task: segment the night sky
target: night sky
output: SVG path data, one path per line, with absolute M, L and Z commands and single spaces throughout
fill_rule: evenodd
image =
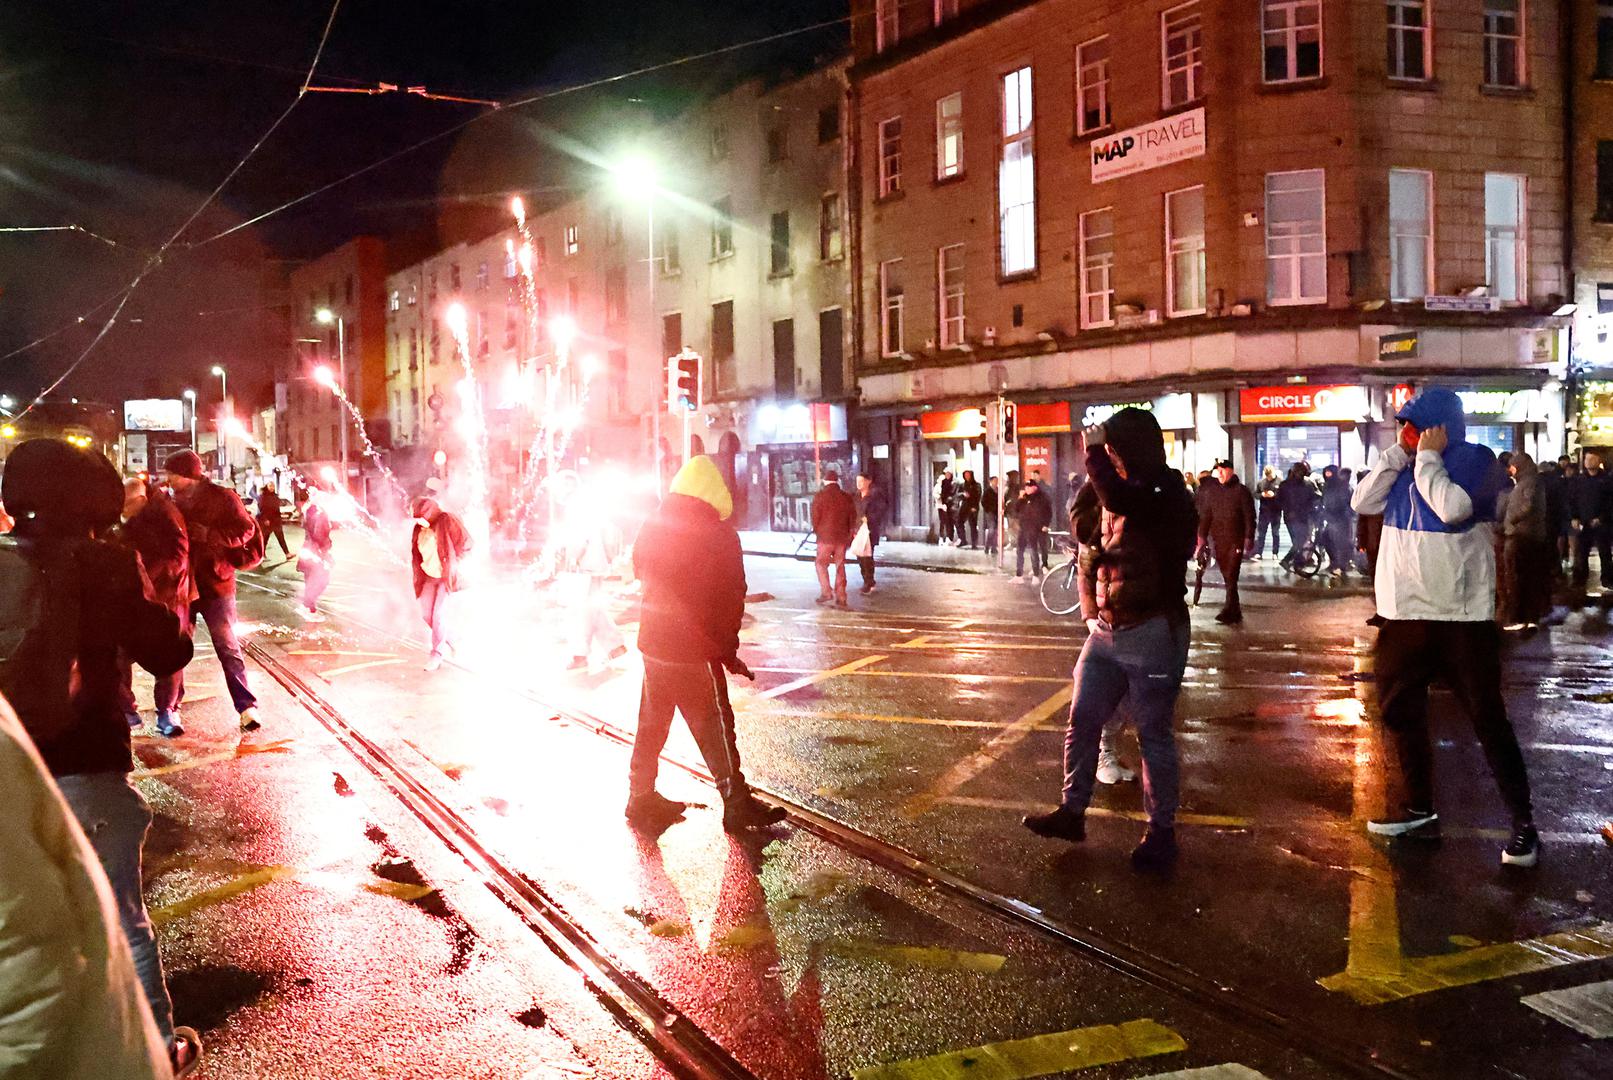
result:
M 125 285 L 294 98 L 330 11 L 329 0 L 142 2 L 6 0 L 0 7 L 0 226 L 78 224 L 119 243 L 116 248 L 78 234 L 0 234 L 0 355 L 63 325 Z M 546 128 L 601 142 L 600 111 L 629 99 L 661 109 L 750 73 L 824 54 L 846 38 L 844 25 L 487 119 L 236 235 L 191 252 L 178 245 L 135 294 L 119 323 L 62 391 L 109 401 L 136 394 L 176 395 L 180 385 L 205 385 L 206 366 L 221 360 L 241 368 L 240 389 L 257 397 L 267 389 L 268 338 L 284 335 L 285 312 L 262 311 L 262 276 L 280 263 L 316 256 L 362 230 L 407 238 L 423 252 L 453 236 L 444 208 L 469 195 L 498 206 L 510 187 L 537 189 L 576 184 L 578 173 L 535 133 Z M 424 85 L 435 92 L 508 101 L 843 16 L 847 0 L 702 0 L 595 0 L 571 2 L 343 0 L 314 85 Z M 389 95 L 310 94 L 183 239 L 197 241 L 485 111 L 478 107 Z M 0 362 L 0 392 L 31 396 L 81 354 L 110 308 L 36 349 Z

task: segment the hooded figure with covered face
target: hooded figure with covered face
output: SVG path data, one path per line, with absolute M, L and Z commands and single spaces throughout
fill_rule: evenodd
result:
M 776 824 L 784 812 L 756 801 L 742 774 L 725 671 L 749 676 L 749 670 L 737 656 L 746 589 L 741 542 L 731 522 L 733 497 L 711 457 L 692 456 L 676 475 L 663 502 L 640 530 L 633 552 L 633 569 L 643 588 L 638 646 L 643 655 L 644 680 L 630 768 L 626 818 L 635 826 L 653 830 L 664 828 L 682 816 L 686 804 L 662 797 L 655 789 L 659 760 L 675 713 L 682 714 L 724 800 L 723 827 L 732 832 Z
M 1096 778 L 1103 729 L 1123 703 L 1134 721 L 1142 757 L 1143 796 L 1149 828 L 1132 855 L 1133 866 L 1146 870 L 1166 867 L 1176 854 L 1174 822 L 1179 800 L 1179 779 L 1172 719 L 1190 644 L 1185 567 L 1196 543 L 1197 513 L 1182 476 L 1167 466 L 1161 429 L 1150 411 L 1131 408 L 1118 411 L 1105 426 L 1092 429 L 1086 434 L 1087 484 L 1100 507 L 1096 523 L 1080 525 L 1082 607 L 1090 632 L 1077 663 L 1064 754 L 1064 782 L 1061 804 L 1050 813 L 1026 816 L 1023 824 L 1038 835 L 1071 841 L 1084 840 L 1084 818 Z
M 1433 757 L 1427 718 L 1429 685 L 1437 679 L 1447 684 L 1472 723 L 1512 817 L 1512 834 L 1502 853 L 1503 865 L 1534 866 L 1539 854 L 1527 770 L 1501 694 L 1500 628 L 1495 624 L 1496 570 L 1493 539 L 1502 473 L 1492 450 L 1466 441 L 1462 402 L 1452 390 L 1432 387 L 1407 404 L 1396 417 L 1402 424 L 1399 441 L 1382 452 L 1378 462 L 1357 488 L 1351 504 L 1358 514 L 1384 514 L 1375 586 L 1377 613 L 1383 619 L 1374 655 L 1381 719 L 1394 741 L 1403 784 L 1404 806 L 1368 823 L 1370 833 L 1392 837 L 1438 839 L 1439 825 L 1433 791 Z

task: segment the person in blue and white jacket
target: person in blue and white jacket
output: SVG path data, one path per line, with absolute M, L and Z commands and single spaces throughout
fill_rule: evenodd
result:
M 1512 817 L 1512 834 L 1502 853 L 1503 865 L 1534 866 L 1539 854 L 1526 766 L 1501 693 L 1500 631 L 1495 622 L 1496 571 L 1493 540 L 1496 498 L 1503 482 L 1499 464 L 1490 449 L 1466 441 L 1462 404 L 1454 391 L 1431 387 L 1399 411 L 1400 437 L 1356 488 L 1351 507 L 1359 514 L 1383 514 L 1384 520 L 1375 584 L 1377 611 L 1383 620 L 1374 657 L 1382 722 L 1394 738 L 1406 797 L 1402 812 L 1368 822 L 1369 831 L 1378 835 L 1437 840 L 1440 826 L 1434 804 L 1432 752 L 1427 717 L 1429 685 L 1437 679 L 1448 685 L 1472 723 Z

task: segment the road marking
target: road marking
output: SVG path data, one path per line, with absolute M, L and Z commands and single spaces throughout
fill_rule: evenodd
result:
M 810 673 L 789 682 L 749 695 L 753 700 L 770 700 L 809 686 L 815 685 L 829 679 L 853 673 L 872 664 L 889 659 L 885 653 L 862 657 L 835 668 Z
M 290 753 L 294 740 L 283 739 L 268 743 L 242 743 L 228 750 L 174 761 L 164 765 L 135 770 L 129 774 L 132 779 L 141 779 L 161 776 L 188 770 L 223 761 L 235 760 L 252 755 L 268 753 Z
M 1164 1074 L 1154 1074 L 1141 1080 L 1269 1080 L 1261 1073 L 1242 1065 L 1229 1063 L 1210 1067 L 1182 1070 Z
M 1603 981 L 1585 985 L 1530 995 L 1520 999 L 1522 1004 L 1566 1025 L 1591 1038 L 1602 1039 L 1613 1037 L 1613 981 Z
M 222 884 L 169 904 L 150 910 L 148 914 L 152 923 L 159 926 L 207 907 L 223 902 L 274 881 L 288 880 L 297 876 L 297 870 L 290 865 L 262 866 L 238 876 Z
M 1070 676 L 1038 676 L 906 671 L 896 670 L 862 671 L 845 672 L 863 677 L 950 679 L 973 683 L 1058 684 L 1070 683 Z M 811 674 L 813 669 L 772 667 L 755 667 L 757 673 L 785 674 Z M 882 655 L 878 659 L 888 659 Z
M 1188 1044 L 1179 1034 L 1149 1018 L 1118 1025 L 1103 1025 L 996 1043 L 928 1057 L 853 1070 L 853 1080 L 948 1080 L 966 1077 L 982 1080 L 1020 1080 L 1186 1050 Z
M 853 712 L 834 711 L 830 712 L 768 712 L 769 719 L 815 720 L 963 727 L 973 728 L 982 727 L 997 728 L 1001 726 L 999 721 L 880 714 Z M 1048 723 L 1040 726 L 1035 730 L 1050 731 L 1062 731 L 1065 725 Z
M 397 654 L 390 652 L 381 652 L 350 650 L 326 650 L 305 649 L 285 651 L 287 656 L 317 656 L 392 657 Z
M 879 961 L 895 966 L 913 966 L 971 971 L 979 973 L 994 974 L 1001 970 L 1006 963 L 1006 955 L 929 947 L 904 946 L 860 939 L 839 939 L 823 943 L 825 953 L 846 959 Z
M 977 751 L 952 766 L 928 792 L 910 798 L 903 804 L 902 814 L 911 820 L 923 816 L 941 799 L 954 793 L 980 773 L 1007 754 L 1035 729 L 1046 723 L 1053 715 L 1068 707 L 1072 697 L 1073 685 L 1066 683 L 1055 693 L 1011 723 Z
M 396 665 L 404 663 L 404 659 L 397 657 L 373 660 L 338 667 L 319 673 L 322 678 L 328 680 L 335 676 L 378 667 Z
M 944 804 L 978 808 L 1018 811 L 1045 811 L 1047 804 L 978 797 L 958 796 L 954 795 L 936 800 Z M 1179 812 L 1176 816 L 1176 823 L 1180 825 L 1235 829 L 1253 828 L 1253 819 L 1243 817 Z M 1146 813 L 1139 810 L 1124 810 L 1102 807 L 1089 807 L 1086 812 L 1087 816 L 1093 817 L 1147 821 Z

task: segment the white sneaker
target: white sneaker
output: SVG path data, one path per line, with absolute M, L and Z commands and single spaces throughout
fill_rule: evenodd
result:
M 1113 752 L 1108 750 L 1100 750 L 1096 774 L 1098 782 L 1109 785 L 1136 780 L 1136 773 L 1124 766 Z
M 262 727 L 255 707 L 250 707 L 239 714 L 239 729 L 243 732 L 250 732 L 258 730 Z
M 306 609 L 300 609 L 303 620 L 309 623 L 323 623 L 327 621 L 327 617 L 323 614 L 317 611 L 310 611 Z
M 443 658 L 440 654 L 434 652 L 428 658 L 424 665 L 424 670 L 428 672 L 436 671 L 442 666 Z
M 1010 579 L 1012 583 L 1023 583 L 1026 579 L 1021 575 L 1015 575 Z

